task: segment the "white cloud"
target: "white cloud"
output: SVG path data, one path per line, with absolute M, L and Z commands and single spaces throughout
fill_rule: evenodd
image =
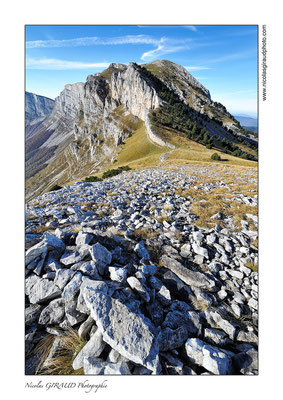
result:
M 184 46 L 175 46 L 164 44 L 159 44 L 157 48 L 149 51 L 142 54 L 141 59 L 149 61 L 153 59 L 161 56 L 168 53 L 171 53 L 180 51 L 189 47 L 182 45 Z
M 186 66 L 183 68 L 185 68 L 189 71 L 196 71 L 203 70 L 207 70 L 211 69 L 210 67 L 202 66 Z
M 46 40 L 26 41 L 26 49 L 37 48 L 45 48 L 68 47 L 90 46 L 99 45 L 110 45 L 133 44 L 151 44 L 156 45 L 161 41 L 151 37 L 147 35 L 128 35 L 124 36 L 108 38 L 88 37 L 70 39 L 54 40 Z
M 75 61 L 71 61 L 55 59 L 41 59 L 27 58 L 26 63 L 26 69 L 53 70 L 70 70 L 79 69 L 102 68 L 107 68 L 109 65 L 109 63 L 90 63 Z
M 185 25 L 184 28 L 194 31 L 197 31 L 197 28 L 195 26 L 191 25 Z

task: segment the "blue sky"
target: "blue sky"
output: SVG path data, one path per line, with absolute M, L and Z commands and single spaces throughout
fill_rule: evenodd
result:
M 72 25 L 60 26 L 51 25 L 39 26 L 32 26 L 26 25 L 26 90 L 38 94 L 53 98 L 59 95 L 66 83 L 85 82 L 87 75 L 102 71 L 112 62 L 127 64 L 132 61 L 141 64 L 150 62 L 160 59 L 167 59 L 183 66 L 210 91 L 213 100 L 218 101 L 225 105 L 232 114 L 244 114 L 256 117 L 257 111 L 257 26 L 232 26 L 202 25 L 178 26 L 171 25 L 149 26 L 114 25 L 104 26 L 95 25 L 86 26 Z

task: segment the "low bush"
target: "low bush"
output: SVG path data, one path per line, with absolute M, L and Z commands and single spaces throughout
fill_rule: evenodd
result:
M 216 153 L 215 153 L 213 154 L 212 154 L 211 158 L 212 160 L 221 161 L 221 157 Z
M 49 192 L 58 190 L 62 189 L 62 186 L 60 186 L 56 184 L 57 185 L 52 186 L 49 190 Z
M 83 180 L 86 182 L 97 182 L 102 181 L 102 179 L 96 176 L 91 176 L 87 177 Z
M 109 178 L 117 175 L 123 172 L 124 171 L 128 171 L 132 169 L 128 166 L 123 166 L 116 169 L 111 169 L 103 173 L 102 178 L 103 179 Z

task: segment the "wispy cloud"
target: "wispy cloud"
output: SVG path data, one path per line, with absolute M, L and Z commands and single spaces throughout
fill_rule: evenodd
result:
M 176 52 L 180 51 L 186 48 L 189 48 L 186 46 L 172 46 L 164 44 L 159 44 L 157 48 L 149 51 L 142 54 L 141 59 L 141 60 L 145 60 L 149 61 L 153 59 L 161 56 L 165 54 Z
M 106 68 L 109 66 L 109 63 L 90 63 L 75 61 L 71 61 L 55 59 L 41 59 L 27 58 L 26 63 L 26 69 L 51 70 L 73 70 L 77 69 Z
M 197 28 L 195 26 L 191 25 L 184 25 L 186 26 L 182 26 L 185 28 L 195 32 L 197 31 Z
M 157 46 L 157 47 L 142 54 L 141 59 L 144 60 L 150 60 L 164 54 L 176 52 L 189 48 L 187 44 L 192 42 L 192 38 L 177 38 L 179 39 L 165 37 L 157 38 L 147 35 L 127 35 L 108 38 L 90 37 L 56 40 L 46 40 L 26 41 L 26 49 L 50 48 L 90 46 L 103 45 L 122 45 L 129 44 L 138 45 L 143 44 Z
M 186 66 L 183 68 L 185 68 L 189 71 L 196 71 L 203 70 L 207 70 L 211 69 L 211 67 L 203 66 Z
M 76 38 L 72 39 L 52 40 L 46 40 L 26 41 L 26 49 L 38 48 L 73 47 L 103 45 L 111 45 L 134 44 L 148 44 L 159 45 L 160 40 L 147 35 L 128 35 L 124 36 L 114 37 L 108 38 L 90 37 Z
M 241 59 L 248 58 L 255 55 L 256 54 L 256 50 L 254 49 L 250 50 L 244 51 L 243 52 L 233 53 L 227 54 L 217 58 L 213 59 L 207 60 L 207 63 L 219 63 L 228 61 L 232 60 L 236 60 Z

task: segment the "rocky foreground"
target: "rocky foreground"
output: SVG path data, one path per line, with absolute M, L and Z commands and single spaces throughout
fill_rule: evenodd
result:
M 106 181 L 94 183 L 78 182 L 55 192 L 47 193 L 26 204 L 26 374 L 36 374 L 40 361 L 35 349 L 41 339 L 50 334 L 54 336 L 45 365 L 51 365 L 62 344 L 61 339 L 68 328 L 72 327 L 84 341 L 84 345 L 72 358 L 72 368 L 85 374 L 176 374 L 180 375 L 235 374 L 257 374 L 257 314 L 258 275 L 254 267 L 257 263 L 257 247 L 252 244 L 257 237 L 257 231 L 251 229 L 247 220 L 241 221 L 242 229 L 236 230 L 232 220 L 220 212 L 211 218 L 212 229 L 202 228 L 196 225 L 198 216 L 191 212 L 192 201 L 177 192 L 192 186 L 206 192 L 226 185 L 225 180 L 217 179 L 217 170 L 198 167 L 181 167 L 173 169 L 158 168 L 124 173 Z M 232 201 L 256 206 L 257 196 L 250 197 L 238 191 Z M 195 171 L 214 177 L 213 181 L 198 185 Z M 257 223 L 256 212 L 247 218 L 253 221 L 253 228 Z M 247 173 L 246 180 L 255 180 Z

